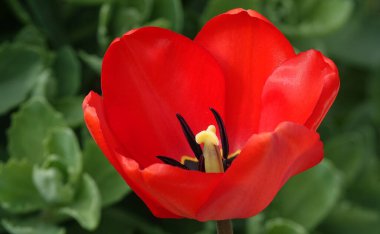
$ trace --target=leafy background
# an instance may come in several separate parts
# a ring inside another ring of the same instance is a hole
[[[379,161],[380,95],[380,2],[375,0],[157,0],[5,0],[0,3],[0,233],[22,234],[107,233],[144,233],[148,234],[187,233],[207,234],[216,233],[213,222],[203,223],[190,220],[164,220],[154,218],[145,206],[125,184],[110,166],[89,135],[84,125],[81,108],[82,99],[91,89],[100,92],[99,79],[102,56],[112,39],[135,27],[152,25],[169,28],[192,38],[208,19],[231,8],[239,7],[256,9],[275,23],[299,51],[317,47],[336,62],[341,74],[341,90],[335,104],[319,130],[325,143],[325,161],[318,166],[292,179],[280,192],[273,202],[261,215],[245,220],[234,220],[235,233],[300,234],[380,234],[380,165]]]

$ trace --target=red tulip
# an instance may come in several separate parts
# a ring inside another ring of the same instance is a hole
[[[102,69],[102,97],[92,91],[85,99],[83,105],[85,121],[93,137],[109,160],[129,185],[157,217],[168,218],[189,218],[202,221],[249,217],[257,214],[266,207],[289,178],[318,164],[323,159],[323,147],[316,130],[336,97],[339,87],[338,71],[333,62],[317,51],[311,50],[296,54],[287,39],[266,18],[251,10],[236,9],[210,19],[193,41],[169,30],[153,27],[145,27],[130,31],[110,45],[104,57]],[[223,158],[225,173],[204,173],[202,167],[203,163],[202,148],[193,140],[190,128],[196,133],[207,128],[211,124],[219,124],[223,154],[234,154],[235,158]],[[162,157],[163,163],[157,155],[164,155],[170,158]],[[188,140],[183,134],[183,128],[187,134]],[[191,168],[190,163],[199,166]],[[199,164],[194,154],[200,159]]]

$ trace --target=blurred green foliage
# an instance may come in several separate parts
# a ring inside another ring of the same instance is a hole
[[[380,109],[380,2],[375,0],[158,0],[8,0],[0,2],[0,113],[0,233],[22,234],[107,233],[144,233],[149,234],[182,233],[215,234],[214,223],[201,223],[190,220],[162,220],[154,218],[142,202],[130,191],[125,183],[109,164],[89,135],[84,125],[81,104],[84,96],[91,90],[100,91],[100,71],[102,57],[106,48],[114,38],[133,28],[148,25],[165,27],[184,34],[192,39],[207,20],[220,13],[236,7],[255,9],[267,17],[279,27],[299,51],[317,47],[338,64],[341,76],[341,90],[336,102],[319,130],[325,143],[325,161],[318,166],[290,180],[267,209],[261,214],[246,220],[234,220],[235,233],[288,234],[378,234],[380,229],[380,165],[379,161]]]

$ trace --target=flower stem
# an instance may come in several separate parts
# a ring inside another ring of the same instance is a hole
[[[233,229],[231,220],[219,220],[221,221],[217,221],[217,234],[233,234]]]

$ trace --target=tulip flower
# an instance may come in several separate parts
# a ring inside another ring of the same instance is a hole
[[[256,215],[269,205],[277,193],[289,178],[318,164],[323,158],[323,145],[316,130],[336,97],[339,87],[339,78],[337,69],[333,62],[314,49],[297,54],[287,39],[274,25],[261,15],[251,10],[235,9],[215,17],[205,24],[193,41],[170,30],[154,27],[144,27],[130,31],[112,42],[105,54],[102,66],[101,78],[102,96],[90,91],[83,104],[85,121],[91,134],[110,162],[134,191],[145,203],[155,216],[163,218],[187,218],[201,221],[245,218]]]

